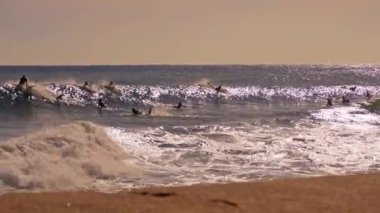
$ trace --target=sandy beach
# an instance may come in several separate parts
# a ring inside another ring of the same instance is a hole
[[[197,185],[186,187],[170,187],[141,189],[110,194],[90,191],[40,193],[11,193],[0,196],[0,202],[1,212],[379,212],[380,206],[378,200],[380,196],[380,174],[368,174],[368,175],[334,176],[311,178],[302,178],[244,183],[216,184]]]

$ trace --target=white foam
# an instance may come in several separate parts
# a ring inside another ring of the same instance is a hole
[[[64,190],[77,189],[89,187],[98,180],[110,180],[125,177],[132,173],[130,164],[125,163],[129,156],[124,151],[105,134],[102,128],[89,122],[75,122],[75,123],[57,128],[43,130],[39,132],[19,138],[0,143],[0,188],[3,191],[10,189],[47,190]]]
[[[343,123],[350,124],[380,124],[380,116],[376,114],[370,112],[366,110],[354,105],[355,106],[345,106],[328,108],[319,110],[318,112],[312,113],[312,115],[314,118],[323,120],[327,121]]]
[[[96,104],[97,99],[105,97],[109,98],[113,102],[134,103],[143,103],[158,102],[165,103],[175,101],[213,101],[217,98],[232,100],[243,100],[248,101],[254,99],[264,99],[268,100],[277,99],[283,99],[307,101],[325,101],[326,98],[331,97],[339,98],[342,96],[347,96],[350,98],[364,98],[367,91],[374,96],[380,95],[380,87],[370,86],[357,86],[355,91],[349,90],[350,85],[340,86],[312,86],[308,88],[296,87],[272,87],[272,88],[256,86],[236,87],[222,86],[228,92],[224,93],[216,93],[214,89],[207,87],[190,85],[168,86],[127,85],[115,85],[116,90],[112,93],[107,89],[101,88],[92,91],[77,85],[52,83],[47,85],[45,89],[42,84],[35,93],[36,96],[48,97],[49,100],[54,101],[57,96],[64,94],[62,102],[71,105],[86,106],[84,105]],[[6,84],[0,87],[4,93],[10,93],[17,96],[14,92],[10,91]],[[52,97],[50,93],[54,94]]]
[[[139,184],[147,185],[152,184],[163,184],[167,185],[186,184],[205,182],[234,181],[243,181],[257,179],[264,177],[278,177],[292,175],[306,175],[339,174],[354,172],[365,172],[369,170],[375,170],[380,163],[380,130],[377,125],[372,122],[373,118],[363,117],[361,113],[369,113],[359,110],[359,116],[347,119],[349,113],[359,109],[353,107],[343,107],[343,109],[329,109],[314,113],[314,117],[331,111],[340,112],[335,119],[318,121],[307,119],[301,121],[294,127],[285,128],[264,126],[252,126],[230,127],[221,125],[190,127],[180,127],[169,130],[162,128],[155,128],[132,130],[126,130],[111,128],[107,129],[107,133],[124,147],[132,152],[136,163],[146,171],[152,171]]]

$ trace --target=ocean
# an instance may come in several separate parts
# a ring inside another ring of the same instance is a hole
[[[380,66],[374,65],[163,65],[142,66],[0,66],[0,192],[19,190],[25,191],[87,189],[110,191],[139,187],[188,185],[200,183],[239,182],[267,179],[374,172],[380,170],[380,113],[363,106],[368,103],[366,96],[367,92],[375,97],[380,95]],[[26,75],[30,88],[27,92],[16,90],[15,86],[22,75]],[[102,99],[107,107],[101,109],[97,107],[98,99]],[[342,95],[350,99],[350,104],[343,104],[341,100]],[[132,115],[131,108],[141,111],[143,115]],[[327,98],[332,98],[333,106],[326,106]],[[185,106],[179,109],[174,107],[180,102]],[[218,93],[214,88],[220,85],[223,89]],[[54,100],[58,95],[63,95],[60,101]],[[83,86],[85,81],[91,84],[88,88]],[[111,80],[114,86],[107,87]],[[153,112],[147,114],[151,106]]]

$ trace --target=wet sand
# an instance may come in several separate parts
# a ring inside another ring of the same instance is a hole
[[[174,212],[277,212],[380,212],[380,174],[368,174],[366,175],[340,176],[333,176],[313,178],[303,178],[243,183],[217,184],[196,185],[188,187],[170,187],[141,189],[110,194],[90,191],[74,192],[32,193],[11,193],[0,196],[0,208],[2,213],[9,212]]]

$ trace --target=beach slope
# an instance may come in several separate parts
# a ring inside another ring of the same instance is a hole
[[[0,204],[1,212],[294,212],[379,212],[380,206],[378,200],[380,196],[380,174],[368,174],[369,175],[334,176],[311,178],[303,178],[269,181],[264,181],[245,183],[194,185],[189,187],[170,187],[141,189],[110,194],[90,191],[72,192],[37,193],[11,193],[0,196]]]

